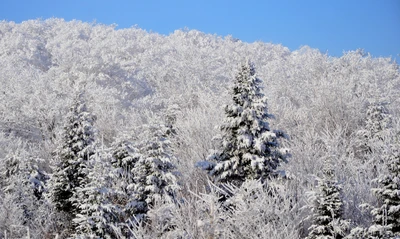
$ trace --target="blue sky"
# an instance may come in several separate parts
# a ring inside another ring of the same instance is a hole
[[[76,19],[87,22],[96,22],[106,24],[117,24],[119,28],[126,28],[136,25],[141,28],[164,34],[169,34],[175,30],[184,28],[195,29],[208,33],[224,36],[229,35],[247,42],[261,41],[265,42],[280,43],[293,51],[301,46],[307,45],[334,56],[339,56],[345,51],[361,48],[375,56],[391,56],[400,61],[400,0],[335,0],[331,1],[319,0],[290,1],[246,0],[200,0],[196,1],[172,0],[115,0],[111,1],[93,0],[36,0],[0,0],[0,20],[5,20],[19,22],[31,19],[56,17],[68,20]]]

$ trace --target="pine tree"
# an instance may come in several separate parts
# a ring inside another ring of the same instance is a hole
[[[219,150],[208,157],[207,161],[201,162],[197,164],[204,169],[219,182],[230,182],[240,185],[245,179],[259,179],[264,180],[273,175],[276,169],[282,161],[285,161],[287,154],[287,150],[281,148],[277,139],[285,135],[280,131],[271,131],[269,125],[268,120],[273,116],[268,113],[266,97],[262,94],[261,81],[256,75],[253,64],[248,61],[240,66],[240,70],[235,79],[235,83],[233,89],[233,104],[225,106],[226,119],[220,128],[222,132],[222,144]]]
[[[133,224],[138,218],[141,219],[147,210],[147,203],[141,199],[145,196],[140,195],[135,191],[136,187],[134,172],[138,162],[142,156],[135,147],[128,139],[128,137],[123,137],[117,139],[110,149],[103,150],[101,154],[99,153],[91,157],[90,170],[86,178],[86,182],[81,187],[77,187],[75,197],[79,198],[79,212],[73,220],[75,224],[75,237],[88,237],[93,236],[103,238],[116,238],[123,237],[130,238],[134,235],[131,234]]]
[[[134,178],[133,171],[137,162],[141,156],[138,149],[128,140],[124,137],[125,138],[120,138],[116,140],[116,141],[112,146],[112,158],[111,163],[114,169],[115,176],[119,179],[120,183],[120,190],[125,194],[129,194],[132,190],[134,182]]]
[[[45,190],[45,184],[48,179],[46,172],[40,167],[43,162],[42,159],[24,156],[19,153],[15,153],[7,156],[2,162],[0,165],[0,198],[2,197],[2,193],[9,194],[14,198],[14,202],[23,210],[23,225],[30,226],[38,216],[37,211],[40,206],[43,205],[42,194]]]
[[[381,238],[391,238],[396,236],[400,236],[400,154],[399,145],[393,149],[393,151],[387,159],[389,175],[382,175],[375,180],[378,183],[379,187],[372,189],[373,192],[377,197],[381,204],[381,206],[374,208],[371,212],[374,217],[375,224],[368,229],[370,234]]]
[[[121,228],[121,233],[127,237],[131,237],[129,228],[136,220],[135,218],[140,216],[139,214],[143,213],[145,206],[144,202],[140,202],[135,191],[135,168],[137,163],[142,157],[138,150],[126,136],[116,140],[112,147],[112,158],[111,162],[113,170],[111,174],[112,176],[114,194],[112,196],[113,203],[119,207],[122,214],[120,223],[125,225]]]
[[[309,228],[309,234],[306,239],[332,239],[343,238],[349,225],[348,221],[342,219],[343,209],[343,204],[341,196],[341,189],[334,177],[335,177],[333,168],[328,161],[324,164],[323,177],[319,179],[318,186],[318,191],[314,198],[314,202],[313,209],[314,213],[313,218],[313,224]]]
[[[368,139],[373,139],[382,141],[386,140],[389,135],[388,133],[388,129],[390,129],[392,124],[392,119],[387,108],[386,108],[385,104],[381,103],[375,103],[377,104],[372,104],[368,106],[367,113],[366,126],[365,126],[367,131],[365,135],[364,136]]]
[[[9,155],[4,159],[4,163],[0,167],[0,187],[3,191],[8,192],[13,191],[14,186],[17,184],[25,184],[25,186],[30,188],[30,192],[35,196],[36,200],[42,199],[42,195],[45,190],[45,184],[49,178],[47,173],[43,169],[40,164],[44,164],[44,159],[29,157],[28,159],[24,159],[20,156],[15,154],[13,155]],[[16,180],[17,177],[23,178],[24,181]],[[1,169],[4,167],[4,170]]]
[[[131,232],[131,221],[135,221],[135,216],[143,211],[143,205],[140,207],[134,190],[135,184],[133,172],[137,161],[140,159],[141,155],[129,140],[125,137],[117,139],[110,149],[106,149],[92,157],[90,171],[86,178],[87,182],[83,184],[83,187],[78,187],[76,197],[79,198],[79,205],[80,213],[73,219],[76,226],[75,236],[80,237],[85,237],[94,236],[104,238],[115,238],[124,237],[128,238],[132,237]]]
[[[366,114],[365,124],[365,128],[357,132],[358,138],[358,143],[356,151],[357,156],[365,161],[369,159],[369,155],[377,150],[381,150],[385,146],[385,142],[390,136],[390,130],[392,123],[392,119],[384,103],[373,103],[368,106]]]
[[[75,206],[79,208],[79,212],[73,220],[75,227],[74,235],[78,237],[88,238],[93,235],[97,238],[118,238],[120,232],[119,228],[123,227],[121,222],[123,219],[123,209],[119,204],[114,201],[116,192],[114,191],[112,175],[112,171],[110,171],[110,158],[106,154],[102,155],[97,154],[91,157],[90,164],[87,164],[90,170],[85,178],[85,182],[80,186],[76,188],[76,193],[74,196],[80,201]]]
[[[135,205],[133,205],[136,209],[136,215],[139,217],[147,212],[150,206],[157,200],[161,199],[166,196],[174,198],[176,191],[180,188],[177,184],[177,178],[174,172],[175,168],[173,162],[175,159],[170,150],[170,141],[168,140],[169,128],[162,125],[158,126],[151,126],[150,129],[152,137],[144,143],[141,149],[142,156],[137,162],[134,169],[135,191]]]
[[[49,196],[57,210],[66,212],[74,215],[79,212],[79,209],[74,202],[78,199],[74,196],[76,188],[81,186],[82,182],[84,182],[87,175],[87,163],[89,159],[94,153],[95,131],[93,126],[95,118],[92,114],[88,112],[85,102],[83,98],[83,94],[80,94],[75,100],[67,116],[67,121],[64,128],[63,142],[58,151],[57,158],[58,164],[50,181],[50,187]]]

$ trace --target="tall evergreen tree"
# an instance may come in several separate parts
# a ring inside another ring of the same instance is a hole
[[[118,138],[112,146],[112,156],[111,163],[114,169],[114,173],[116,178],[118,178],[120,182],[119,189],[122,193],[127,194],[131,194],[134,182],[134,176],[133,172],[136,164],[139,159],[140,159],[141,155],[136,147],[128,140],[124,137],[125,138]]]
[[[356,152],[356,156],[366,161],[370,159],[370,154],[385,147],[385,142],[390,136],[390,132],[392,124],[392,119],[386,106],[382,103],[375,103],[369,105],[367,109],[364,129],[357,131],[358,139]]]
[[[249,60],[241,65],[239,72],[236,77],[233,89],[233,100],[232,104],[225,107],[226,118],[223,124],[220,128],[222,132],[222,144],[219,150],[208,157],[208,161],[200,162],[198,165],[209,172],[215,179],[215,181],[240,184],[246,179],[265,179],[271,176],[282,161],[285,161],[287,154],[287,150],[280,147],[277,139],[285,135],[280,131],[271,131],[269,125],[268,120],[273,116],[268,113],[267,100],[261,91],[261,81],[257,76],[253,65]]]
[[[146,203],[138,201],[138,197],[135,191],[135,168],[138,161],[142,158],[142,154],[139,151],[127,137],[117,138],[112,147],[112,158],[111,163],[113,170],[111,173],[112,177],[113,190],[114,192],[112,200],[120,209],[121,211],[120,223],[125,225],[119,229],[121,229],[121,233],[128,238],[132,236],[130,234],[131,230],[127,229],[136,221],[135,217],[141,217],[137,214],[143,213]]]
[[[342,220],[343,208],[343,204],[341,196],[341,189],[336,180],[334,172],[329,162],[325,162],[323,173],[323,177],[319,179],[318,186],[318,190],[315,195],[313,209],[314,213],[313,218],[313,223],[310,227],[307,239],[334,239],[343,238],[349,225],[349,221]]]
[[[175,168],[174,163],[175,158],[170,150],[170,141],[168,140],[169,128],[162,125],[158,126],[151,126],[150,130],[152,137],[145,142],[141,149],[142,157],[137,162],[134,169],[135,191],[135,200],[136,198],[135,206],[137,210],[137,215],[146,213],[150,206],[158,199],[168,196],[174,198],[176,192],[179,188],[176,175],[174,172]]]
[[[373,139],[383,141],[387,139],[389,135],[389,130],[392,124],[392,119],[390,114],[384,103],[377,103],[369,105],[367,111],[367,115],[365,129],[366,127],[366,131],[364,137],[369,140]]]
[[[74,233],[76,237],[87,238],[94,236],[97,238],[117,238],[121,234],[120,229],[123,226],[121,222],[123,219],[123,208],[118,203],[114,201],[116,193],[113,186],[112,173],[110,170],[110,158],[105,154],[101,155],[96,153],[91,159],[90,163],[87,164],[90,170],[85,178],[85,182],[75,189],[76,193],[74,196],[79,200],[75,206],[79,208],[79,212],[73,220],[75,227]]]
[[[374,217],[375,224],[368,230],[371,235],[383,238],[391,238],[396,236],[400,236],[400,151],[398,143],[387,160],[389,174],[382,175],[375,180],[380,185],[376,188],[372,189],[373,192],[377,197],[380,203],[379,207],[374,208],[371,212]]]
[[[80,94],[75,100],[67,116],[67,121],[65,125],[62,144],[58,151],[57,156],[58,164],[50,181],[49,195],[55,206],[59,211],[63,211],[74,215],[79,212],[79,209],[73,201],[78,199],[74,195],[76,192],[76,188],[81,187],[84,182],[87,175],[87,163],[89,159],[94,153],[95,131],[93,126],[95,118],[87,109],[85,102],[83,98],[83,94]]]
[[[132,237],[130,228],[137,215],[143,212],[143,203],[138,202],[135,191],[135,183],[133,174],[136,163],[141,157],[138,151],[126,137],[117,139],[110,149],[105,150],[91,158],[90,165],[90,171],[83,186],[76,189],[76,196],[79,200],[79,207],[80,211],[73,220],[76,226],[75,236],[80,237],[87,237],[94,236],[104,238],[115,238],[124,237],[128,238]]]

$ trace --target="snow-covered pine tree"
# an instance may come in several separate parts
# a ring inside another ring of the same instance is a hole
[[[79,212],[73,220],[76,226],[75,237],[88,237],[93,236],[103,238],[132,238],[131,230],[132,222],[136,222],[136,217],[141,217],[146,207],[146,203],[139,200],[140,196],[135,191],[134,169],[138,160],[142,157],[128,137],[124,136],[117,139],[110,149],[103,150],[102,153],[97,152],[90,160],[90,170],[86,179],[87,183],[83,183],[83,187],[77,187],[75,196],[79,201]]]
[[[208,157],[207,161],[199,162],[198,166],[209,171],[209,174],[214,177],[216,182],[228,182],[240,185],[245,179],[259,179],[264,180],[273,175],[281,162],[286,161],[287,153],[287,149],[281,148],[277,139],[285,135],[280,131],[271,131],[269,125],[268,120],[273,116],[268,113],[267,100],[261,91],[261,80],[257,78],[254,66],[250,61],[246,61],[240,68],[239,72],[236,76],[233,91],[233,100],[232,104],[225,107],[226,118],[223,124],[220,128],[222,132],[222,144],[219,150]]]
[[[375,224],[370,227],[367,231],[372,235],[381,238],[392,238],[398,236],[400,237],[400,149],[398,144],[394,144],[397,146],[392,148],[392,152],[388,157],[387,162],[389,174],[381,175],[375,180],[378,184],[380,186],[371,190],[377,197],[381,204],[379,207],[374,208],[371,212],[374,217]]]
[[[112,146],[112,156],[111,163],[113,169],[111,173],[112,177],[114,194],[113,194],[111,199],[115,205],[117,205],[122,211],[121,223],[124,223],[124,227],[120,227],[121,233],[127,237],[131,236],[128,228],[135,220],[136,215],[142,213],[145,206],[144,202],[138,202],[138,200],[135,191],[135,179],[134,171],[136,164],[142,156],[137,149],[129,139],[129,137],[124,136],[120,138],[117,138],[115,142]]]
[[[318,182],[318,191],[313,196],[313,224],[309,228],[309,233],[306,239],[334,239],[343,238],[349,226],[349,222],[342,219],[343,209],[343,204],[341,196],[341,189],[335,177],[334,171],[330,162],[325,162],[323,170],[323,175]]]
[[[28,190],[35,196],[37,200],[40,200],[45,189],[45,184],[49,178],[46,171],[41,167],[44,163],[43,159],[31,157],[25,159],[15,153],[14,155],[9,155],[2,161],[5,163],[0,165],[0,187],[2,191],[8,192],[13,191],[14,186],[17,184],[24,184],[33,190]],[[16,180],[17,176],[23,179],[22,181]],[[4,170],[1,169],[4,167]]]
[[[81,92],[74,101],[67,116],[67,121],[64,127],[64,132],[61,145],[58,150],[56,160],[58,164],[52,177],[50,180],[49,193],[49,197],[54,204],[57,210],[66,212],[72,215],[72,216],[79,212],[78,203],[72,202],[77,199],[73,197],[75,193],[76,188],[82,186],[81,184],[87,175],[87,163],[89,159],[94,153],[95,131],[93,125],[96,118],[87,110],[83,95]]]
[[[123,208],[118,203],[113,201],[115,198],[115,192],[113,186],[113,181],[110,161],[111,163],[110,157],[105,153],[101,155],[98,153],[91,157],[90,163],[87,164],[90,169],[87,176],[84,178],[85,182],[80,186],[76,188],[76,194],[74,195],[79,201],[75,206],[79,208],[79,212],[73,220],[75,227],[74,236],[78,238],[90,238],[91,236],[95,236],[95,238],[119,238],[121,234],[120,228],[123,227]]]
[[[0,198],[4,195],[11,194],[19,208],[23,209],[23,217],[21,222],[26,226],[32,227],[36,221],[42,214],[39,208],[43,205],[42,194],[45,190],[45,184],[48,178],[47,174],[41,166],[44,164],[42,159],[25,155],[21,152],[16,152],[15,154],[11,154],[1,161],[0,166]]]
[[[120,190],[125,194],[129,194],[130,188],[132,188],[134,181],[133,170],[137,161],[140,159],[141,155],[138,149],[125,137],[122,138],[118,138],[112,146],[112,156],[111,163],[114,169],[115,176],[121,181]]]
[[[367,112],[366,127],[367,133],[366,131],[365,137],[369,139],[374,139],[384,141],[389,136],[388,131],[392,124],[392,119],[390,114],[384,103],[377,103],[369,105]]]
[[[370,154],[374,152],[383,148],[386,140],[390,137],[390,130],[392,123],[392,119],[384,103],[371,103],[367,109],[364,129],[357,131],[358,139],[356,152],[356,156],[364,160],[368,160]]]
[[[147,212],[149,207],[153,204],[155,200],[168,196],[174,198],[177,190],[179,189],[177,182],[177,177],[174,172],[175,168],[174,164],[175,158],[170,150],[170,141],[168,140],[169,128],[162,125],[149,126],[150,135],[153,136],[145,142],[141,148],[142,157],[137,162],[133,171],[134,173],[135,189],[135,199],[136,201],[134,206],[137,210],[137,217],[139,217]]]

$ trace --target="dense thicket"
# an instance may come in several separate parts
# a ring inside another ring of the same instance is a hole
[[[246,43],[230,36],[224,37],[209,35],[196,31],[178,30],[166,36],[136,28],[120,29],[109,26],[56,19],[26,21],[22,24],[0,21],[0,237],[23,237],[29,231],[32,238],[55,237],[67,237],[70,229],[67,222],[72,223],[42,192],[52,191],[51,183],[60,162],[60,147],[65,147],[65,123],[70,107],[80,92],[85,92],[85,102],[91,114],[96,115],[96,151],[87,176],[88,183],[79,192],[96,195],[98,201],[87,201],[85,205],[95,205],[76,220],[82,229],[79,233],[120,236],[126,235],[138,238],[302,238],[307,236],[313,223],[312,214],[307,208],[307,192],[315,188],[322,175],[325,159],[333,159],[332,170],[336,172],[332,180],[340,183],[342,205],[341,218],[350,222],[353,237],[368,234],[373,228],[398,231],[398,221],[394,220],[398,213],[396,201],[379,189],[390,187],[393,192],[398,192],[398,155],[391,147],[399,138],[400,80],[399,66],[389,58],[375,58],[360,50],[345,52],[341,57],[332,57],[308,46],[292,51],[280,45],[259,42]],[[213,185],[202,170],[195,167],[195,163],[204,159],[220,146],[219,141],[212,138],[220,132],[214,127],[222,125],[225,118],[223,106],[231,103],[231,94],[238,65],[248,58],[254,62],[263,92],[268,99],[268,110],[276,117],[268,121],[271,128],[283,130],[291,138],[279,144],[290,149],[292,157],[278,168],[285,177],[270,180],[268,190],[259,182],[245,181],[247,189],[233,185],[225,185],[235,207],[228,210],[221,205],[218,197],[221,193],[217,185]],[[170,131],[168,136],[149,134],[147,125],[161,125]],[[150,202],[144,209],[146,216],[141,222],[132,217],[141,201]],[[107,218],[107,210],[120,214],[111,224],[102,224],[102,218]],[[149,199],[137,194],[135,179],[143,182],[140,190],[146,191]],[[150,170],[160,176],[147,178],[145,172]],[[153,196],[156,191],[173,197]],[[361,210],[359,205],[369,205],[370,210]],[[129,170],[139,162],[138,172]],[[383,222],[380,218],[381,212],[386,213]],[[164,185],[158,189],[153,185]],[[165,170],[156,171],[165,166]]]

